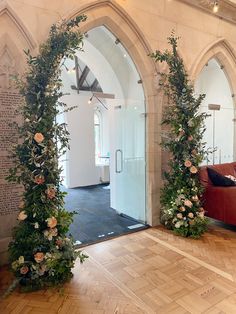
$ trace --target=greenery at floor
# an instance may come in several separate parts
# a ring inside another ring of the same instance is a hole
[[[166,134],[163,138],[162,143],[163,147],[169,152],[170,158],[168,169],[165,173],[165,180],[161,195],[162,215],[161,219],[165,226],[181,236],[197,238],[201,236],[207,229],[207,219],[204,215],[204,209],[201,205],[200,197],[203,191],[198,175],[199,166],[205,157],[207,152],[202,141],[205,129],[204,124],[206,113],[200,113],[199,109],[202,101],[206,95],[195,96],[193,86],[190,82],[184,66],[183,61],[179,56],[177,50],[178,38],[173,34],[168,38],[168,42],[171,46],[171,51],[165,50],[164,52],[156,51],[150,55],[157,62],[165,62],[168,67],[167,71],[160,74],[159,86],[163,89],[166,102],[162,123],[166,128]]]
[[[58,167],[58,159],[68,147],[68,132],[65,124],[59,124],[56,119],[57,114],[67,110],[66,105],[60,101],[62,83],[60,78],[61,70],[65,58],[73,58],[76,51],[83,49],[83,36],[79,30],[79,23],[85,21],[86,16],[79,16],[74,19],[52,26],[48,38],[45,43],[40,46],[39,53],[36,57],[32,56],[29,51],[26,52],[27,58],[28,70],[24,77],[16,80],[24,103],[20,111],[24,122],[16,127],[20,135],[20,142],[13,149],[13,161],[15,166],[10,170],[9,181],[23,184],[24,192],[19,207],[20,211],[18,216],[19,224],[14,228],[13,239],[9,246],[9,251],[11,266],[16,278],[24,290],[33,290],[62,283],[71,278],[74,264],[77,257],[83,262],[86,257],[83,253],[75,250],[72,239],[66,236],[73,218],[73,213],[67,212],[64,208],[64,197],[66,193],[61,192],[59,188],[61,171]]]

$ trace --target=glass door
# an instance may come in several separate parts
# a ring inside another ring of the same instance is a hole
[[[145,206],[146,202],[145,197],[146,193],[145,174],[145,106],[144,101],[130,100],[117,100],[117,99],[110,102],[110,146],[111,150],[110,163],[111,204],[111,207],[124,214],[142,222],[146,222],[146,213]]]

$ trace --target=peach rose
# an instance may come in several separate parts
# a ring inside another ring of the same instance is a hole
[[[36,252],[38,253],[34,254],[34,258],[37,263],[39,263],[43,261],[44,259],[44,253],[40,252]]]
[[[54,217],[50,217],[52,218],[49,218],[45,221],[47,221],[47,225],[49,228],[53,228],[56,227],[57,223],[57,219]]]
[[[183,217],[182,213],[177,213],[176,217],[177,215],[177,218],[182,219]]]
[[[193,136],[191,134],[188,138],[188,141],[192,141],[193,140]]]
[[[184,206],[182,206],[178,209],[183,212],[186,210]]]
[[[56,191],[54,187],[49,187],[51,188],[48,188],[45,192],[48,198],[51,199],[55,198],[56,194]]]
[[[29,270],[28,266],[24,266],[20,268],[20,273],[23,275],[27,274]]]
[[[44,137],[42,133],[36,133],[34,136],[34,140],[38,143],[42,143],[44,139]]]
[[[194,166],[193,165],[190,169],[190,171],[192,174],[196,174],[198,171],[196,167]]]
[[[44,183],[45,181],[45,179],[43,175],[37,175],[36,177],[35,175],[34,182],[39,185]]]
[[[188,217],[192,219],[193,217],[194,219],[194,215],[191,211],[188,215]]]
[[[190,208],[191,208],[193,204],[192,203],[190,200],[185,200],[184,203],[184,205]]]
[[[187,160],[184,162],[184,165],[187,167],[191,167],[192,165],[191,161]]]
[[[27,215],[25,211],[21,211],[18,216],[18,220],[22,221],[26,219],[27,217]]]
[[[194,201],[198,201],[199,199],[197,195],[193,195],[195,196],[192,196],[192,200]]]

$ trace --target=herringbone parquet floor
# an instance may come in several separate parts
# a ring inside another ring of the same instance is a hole
[[[62,291],[48,290],[24,294],[16,291],[7,298],[0,302],[0,314],[10,313],[35,314],[42,313],[49,314],[54,313],[67,314],[102,314],[121,313],[128,314],[151,313],[199,313],[218,314],[227,313],[232,314],[236,313],[236,233],[217,227],[213,227],[199,240],[193,240],[176,237],[161,227],[150,229],[90,246],[84,249],[91,258],[82,265],[77,264],[74,270],[74,277],[72,281],[64,286]],[[4,267],[0,272],[0,289],[4,289],[10,281],[10,275]]]

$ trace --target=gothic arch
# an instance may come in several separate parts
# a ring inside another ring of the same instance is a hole
[[[4,1],[0,4],[0,17],[5,14],[7,15],[10,20],[11,20],[23,37],[27,43],[29,48],[32,49],[34,49],[37,45],[36,41],[33,38],[33,37],[29,31],[9,4]]]
[[[206,48],[202,52],[198,57],[195,62],[191,70],[191,78],[194,82],[196,80],[204,66],[205,66],[210,59],[216,59],[218,63],[222,66],[224,72],[228,80],[232,93],[232,95],[236,95],[236,74],[235,70],[236,64],[236,56],[234,50],[226,40],[221,38],[217,40]],[[235,104],[235,97],[234,102]]]
[[[121,42],[127,50],[133,60],[142,81],[145,96],[147,117],[146,138],[147,182],[147,222],[151,225],[155,225],[159,223],[159,195],[161,176],[161,160],[160,135],[161,131],[160,127],[161,115],[161,99],[157,97],[157,90],[154,83],[154,76],[157,72],[157,67],[154,61],[147,55],[152,51],[144,36],[137,25],[120,6],[115,3],[108,0],[96,1],[72,12],[64,18],[69,19],[81,14],[86,14],[88,18],[86,22],[81,25],[82,33],[91,29],[102,25],[109,29]]]

